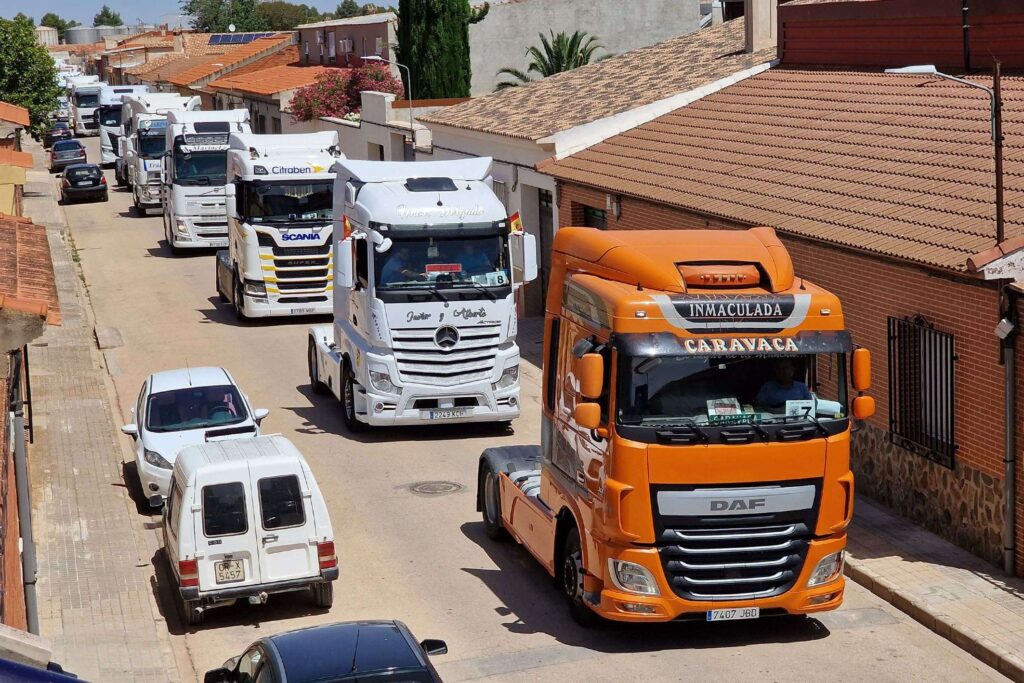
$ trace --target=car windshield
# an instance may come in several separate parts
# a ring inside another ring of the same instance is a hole
[[[161,156],[164,152],[166,148],[166,140],[164,135],[139,135],[139,154],[145,158],[155,158]]]
[[[99,102],[99,93],[76,93],[75,98],[75,103],[77,107],[83,108],[96,107]]]
[[[65,171],[65,176],[72,180],[98,179],[100,176],[100,171],[98,167],[79,167],[77,168],[70,168]]]
[[[844,354],[822,354],[813,355],[681,356],[658,356],[620,359],[620,388],[616,413],[620,424],[634,425],[672,423],[704,425],[737,424],[766,424],[776,422],[843,419],[847,415]]]
[[[69,128],[68,124],[59,122],[52,124],[51,129],[52,131],[63,130],[68,130]]]
[[[170,432],[215,427],[237,424],[246,420],[248,416],[244,403],[236,387],[232,385],[190,387],[156,393],[149,396],[147,412],[147,429],[152,432]]]
[[[253,182],[249,184],[245,193],[245,214],[252,223],[283,221],[329,221],[332,217],[333,195],[333,180],[321,181],[299,181]]]
[[[97,115],[100,124],[104,126],[119,126],[121,123],[121,117],[122,109],[120,105],[113,107],[103,107],[98,110]]]
[[[182,153],[180,149],[175,151],[174,158],[175,181],[181,184],[224,184],[226,177],[226,151],[200,151],[189,153]]]
[[[481,236],[448,238],[407,239],[396,239],[389,250],[383,254],[375,252],[375,267],[377,287],[383,289],[398,289],[431,286],[459,287],[492,286],[501,286],[510,284],[508,254],[505,235],[493,234]]]
[[[83,148],[79,142],[75,140],[69,140],[67,141],[58,141],[53,146],[53,150],[59,152],[76,151]]]

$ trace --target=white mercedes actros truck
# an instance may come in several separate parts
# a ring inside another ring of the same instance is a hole
[[[127,184],[133,194],[133,204],[137,215],[142,215],[152,209],[160,208],[162,201],[162,177],[163,159],[166,149],[167,116],[170,112],[198,110],[202,104],[199,96],[185,96],[169,93],[149,93],[141,95],[124,96],[122,105],[123,134],[119,140],[121,153],[120,166],[116,167],[115,174],[118,184]]]
[[[537,266],[534,236],[511,230],[507,211],[490,187],[490,157],[451,161],[419,162],[342,161],[335,168],[335,272],[334,325],[309,328],[308,369],[313,392],[331,392],[342,402],[344,422],[351,432],[369,426],[464,422],[509,422],[520,415],[519,350],[517,343],[517,288],[536,277]]]
[[[120,85],[116,86],[106,85],[100,88],[99,103],[94,115],[98,125],[100,140],[100,163],[106,165],[115,164],[119,156],[119,145],[118,140],[122,132],[122,102],[124,96],[145,94],[149,92],[149,87],[145,85]]]
[[[244,109],[211,111],[171,111],[167,117],[165,162],[163,168],[163,214],[164,236],[171,251],[175,253],[184,248],[224,248],[228,246],[225,192],[228,142],[231,133],[250,133],[249,112]]]
[[[226,207],[228,223],[228,249],[216,253],[216,286],[222,301],[232,303],[239,318],[328,314],[332,311],[332,213],[334,178],[332,167],[341,155],[336,131],[304,134],[279,134],[265,135],[233,133],[230,137],[227,161]]]
[[[68,86],[70,90],[70,96],[74,134],[79,137],[97,135],[98,129],[94,115],[96,109],[99,103],[100,90],[105,84],[95,75],[80,75],[68,79]]]

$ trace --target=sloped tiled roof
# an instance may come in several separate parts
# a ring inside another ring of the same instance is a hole
[[[145,75],[144,79],[150,82],[172,82],[181,74],[203,67],[211,62],[218,62],[222,55],[196,55],[192,56],[178,55],[177,59],[168,61]]]
[[[292,46],[255,63],[247,65],[209,83],[209,87],[224,90],[232,90],[261,95],[271,95],[312,84],[320,74],[339,68],[323,66],[304,66],[298,63],[298,46]]]
[[[745,80],[659,118],[558,161],[539,163],[540,170],[559,178],[742,223],[773,226],[781,231],[941,268],[965,271],[967,258],[994,246],[994,181],[988,95],[976,89],[928,77],[857,71],[804,70],[776,68]],[[1005,222],[1007,239],[1024,236],[1024,76],[1003,76]],[[991,77],[977,76],[977,82],[991,85]]]
[[[27,109],[7,102],[0,101],[0,120],[5,122],[23,126],[28,126],[30,123],[29,113]]]
[[[181,53],[166,53],[152,56],[150,59],[142,64],[125,69],[126,73],[142,77],[147,75],[175,61],[185,58],[185,55]]]
[[[35,224],[28,218],[0,214],[0,308],[45,317],[49,324],[59,324],[61,317],[50,250],[45,226]]]
[[[271,51],[293,40],[293,33],[287,33],[263,38],[259,38],[249,43],[230,47],[223,54],[211,55],[204,61],[174,75],[167,79],[174,85],[187,86],[212,76],[246,60],[257,57],[263,53]]]
[[[419,117],[424,122],[518,138],[534,140],[686,92],[775,59],[775,46],[749,55],[744,52],[744,23],[741,17],[718,26],[674,38],[658,44],[624,53],[571,71],[557,74],[532,83],[487,95]]]

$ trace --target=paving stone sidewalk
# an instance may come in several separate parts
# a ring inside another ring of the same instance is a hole
[[[30,171],[26,187],[25,214],[47,226],[63,318],[62,327],[52,327],[29,347],[35,441],[29,450],[33,524],[39,561],[38,590],[41,634],[53,641],[53,660],[87,681],[180,681],[192,677],[192,671],[183,677],[177,669],[166,624],[156,608],[152,582],[153,564],[142,538],[142,523],[123,483],[122,453],[101,358],[95,346],[92,324],[62,214],[55,201],[52,177],[44,171]],[[26,148],[34,153],[37,169],[45,167],[39,146],[29,141]]]
[[[883,506],[858,496],[849,538],[846,575],[1013,680],[1024,681],[1024,580],[1007,577],[990,564],[900,517]]]

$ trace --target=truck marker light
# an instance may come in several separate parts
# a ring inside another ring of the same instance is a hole
[[[193,559],[189,560],[182,560],[178,561],[179,581],[181,587],[196,587],[199,585],[198,574],[198,567],[197,560]]]

